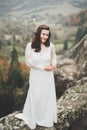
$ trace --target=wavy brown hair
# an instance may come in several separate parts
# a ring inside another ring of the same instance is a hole
[[[47,40],[44,44],[47,48],[48,47],[50,46],[50,39],[51,35],[50,28],[46,25],[42,25],[38,27],[36,31],[35,36],[32,41],[31,47],[36,50],[35,51],[35,52],[39,52],[41,49],[41,39],[40,38],[41,32],[44,28],[44,30],[49,30],[49,36]]]

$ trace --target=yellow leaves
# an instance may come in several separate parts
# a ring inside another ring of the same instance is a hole
[[[29,67],[27,67],[25,63],[20,63],[20,67],[25,78],[25,80],[28,80],[29,76]]]
[[[4,81],[6,81],[8,78],[8,74],[9,62],[8,58],[4,57],[0,57],[0,78]]]

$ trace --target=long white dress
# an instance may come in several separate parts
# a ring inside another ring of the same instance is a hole
[[[23,111],[23,113],[17,114],[16,117],[21,119],[25,121],[25,122],[31,129],[35,129],[36,128],[36,124],[41,125],[39,126],[52,127],[53,125],[53,123],[57,123],[57,113],[56,100],[56,96],[55,87],[53,71],[49,71],[49,72],[44,70],[44,67],[49,65],[51,64],[56,65],[56,59],[55,48],[53,42],[52,44],[51,42],[49,47],[41,46],[41,51],[39,52],[35,52],[31,47],[31,43],[28,43],[27,47],[26,45],[25,55],[26,63],[30,68],[29,85],[30,85],[27,96],[24,106]]]

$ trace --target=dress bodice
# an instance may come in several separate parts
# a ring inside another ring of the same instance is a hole
[[[30,67],[32,67],[38,69],[43,69],[45,67],[50,65],[51,64],[56,65],[56,58],[55,49],[53,43],[52,44],[51,42],[49,47],[43,46],[45,45],[41,46],[41,51],[39,52],[35,52],[34,49],[31,48],[31,43],[27,43],[29,44],[26,46],[25,54],[26,64]]]

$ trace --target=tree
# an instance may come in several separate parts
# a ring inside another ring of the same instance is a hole
[[[18,55],[17,51],[15,47],[14,46],[11,54],[11,61],[9,69],[8,78],[8,83],[11,87],[13,89],[17,87],[22,87],[24,84],[24,80],[22,72],[20,68],[20,64],[18,60]]]
[[[67,50],[68,48],[68,41],[67,39],[64,41],[64,45],[63,50]]]
[[[76,35],[76,42],[78,42],[82,39],[84,35],[83,30],[83,28],[79,28]]]
[[[87,27],[85,27],[84,31],[84,35],[87,34]]]
[[[87,20],[86,13],[85,11],[81,11],[79,15],[80,15],[81,19],[81,21],[80,22],[82,26]]]
[[[6,42],[3,38],[0,38],[0,48],[1,50],[4,45],[5,47]]]
[[[76,42],[79,42],[87,33],[87,27],[84,28],[84,27],[80,28],[79,28],[76,35]]]

